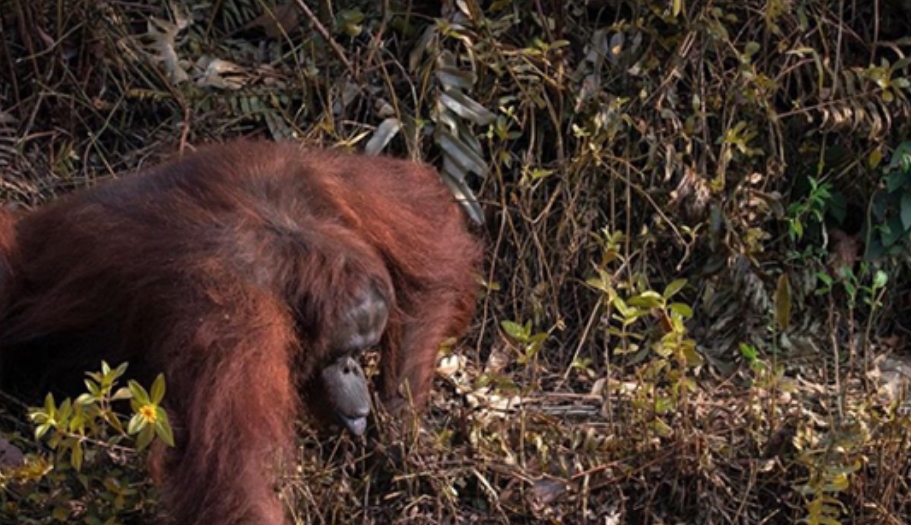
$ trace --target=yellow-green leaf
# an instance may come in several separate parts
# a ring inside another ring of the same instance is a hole
[[[166,411],[160,407],[157,409],[158,413],[157,421],[154,426],[155,434],[170,447],[174,447],[175,443],[172,429]]]
[[[789,283],[787,275],[783,273],[779,277],[775,295],[775,317],[779,330],[786,330],[790,322],[792,304],[791,299]]]
[[[662,294],[665,299],[669,299],[681,290],[687,283],[687,279],[677,279],[670,283],[666,288],[663,294]]]
[[[154,381],[152,385],[150,395],[152,404],[156,405],[160,404],[164,397],[166,390],[165,379],[163,374],[159,374]]]
[[[675,18],[679,16],[683,9],[683,0],[673,0],[672,13]]]
[[[880,164],[883,157],[882,153],[880,149],[875,149],[868,155],[868,164],[870,168],[877,168]]]

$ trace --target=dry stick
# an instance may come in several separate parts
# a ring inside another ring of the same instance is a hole
[[[328,31],[310,9],[306,5],[302,0],[295,0],[296,3],[320,34],[328,43],[333,52],[336,56],[344,65],[350,74],[353,76],[355,72],[351,64],[345,55],[343,50],[331,36]]]

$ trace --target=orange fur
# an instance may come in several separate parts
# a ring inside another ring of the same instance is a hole
[[[403,384],[419,409],[426,403],[440,341],[465,332],[473,313],[476,288],[473,276],[480,254],[479,245],[467,231],[457,204],[432,168],[396,159],[342,155],[265,142],[236,142],[206,148],[177,161],[61,199],[15,221],[0,215],[0,287],[7,302],[0,312],[0,386],[23,395],[38,395],[50,388],[70,392],[81,386],[82,371],[96,369],[101,358],[113,364],[129,360],[132,375],[145,382],[164,371],[168,384],[167,404],[179,445],[153,461],[153,471],[161,483],[167,511],[176,525],[284,525],[285,516],[272,488],[275,456],[293,456],[293,421],[302,405],[319,414],[325,407],[313,375],[330,357],[327,343],[336,323],[366,286],[375,286],[390,305],[390,317],[381,344],[381,396],[390,407],[403,406]]]

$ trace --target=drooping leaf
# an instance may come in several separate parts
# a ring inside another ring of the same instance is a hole
[[[408,66],[408,70],[413,73],[416,72],[421,64],[422,59],[431,47],[430,44],[437,36],[439,32],[439,26],[435,24],[432,24],[427,27],[409,55]]]
[[[488,168],[483,158],[477,153],[470,148],[462,141],[447,130],[438,130],[437,136],[439,145],[446,155],[466,172],[472,172],[480,176],[486,176]]]
[[[171,427],[167,413],[162,407],[156,407],[156,417],[157,419],[154,425],[155,433],[158,438],[165,442],[169,446],[174,448],[175,444],[172,427]]]
[[[448,65],[440,65],[437,69],[435,73],[438,81],[447,89],[451,88],[468,90],[473,86],[476,81],[476,77],[473,72],[460,69],[456,67]]]
[[[484,214],[480,204],[474,194],[464,180],[464,171],[459,177],[453,176],[452,170],[456,167],[449,165],[449,169],[445,169],[448,164],[444,158],[444,169],[442,174],[442,178],[444,182],[453,194],[456,200],[463,208],[473,222],[482,226],[485,222]]]
[[[384,120],[377,128],[368,142],[365,147],[365,153],[369,155],[378,155],[398,133],[401,128],[401,121],[397,118],[391,117]]]
[[[439,99],[442,104],[462,118],[466,119],[479,125],[488,125],[496,118],[494,114],[482,105],[469,97],[459,90],[452,90],[450,91],[441,93]]]

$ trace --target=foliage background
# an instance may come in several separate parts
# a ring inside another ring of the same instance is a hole
[[[488,248],[476,325],[464,343],[444,351],[433,408],[423,429],[365,444],[318,438],[302,428],[301,466],[281,488],[299,523],[795,523],[902,523],[911,513],[911,446],[906,388],[911,374],[903,318],[909,302],[907,245],[911,228],[911,165],[908,161],[910,12],[907,2],[824,0],[351,1],[199,0],[0,0],[0,198],[27,208],[209,141],[253,135],[406,157],[433,163],[466,206]],[[35,476],[3,493],[4,511],[30,523],[142,521],[155,495],[127,460],[143,498],[95,506],[109,493],[111,472],[102,468],[76,478],[87,490],[62,489],[73,480]],[[48,454],[26,438],[32,432],[10,416],[16,440],[37,459]]]

